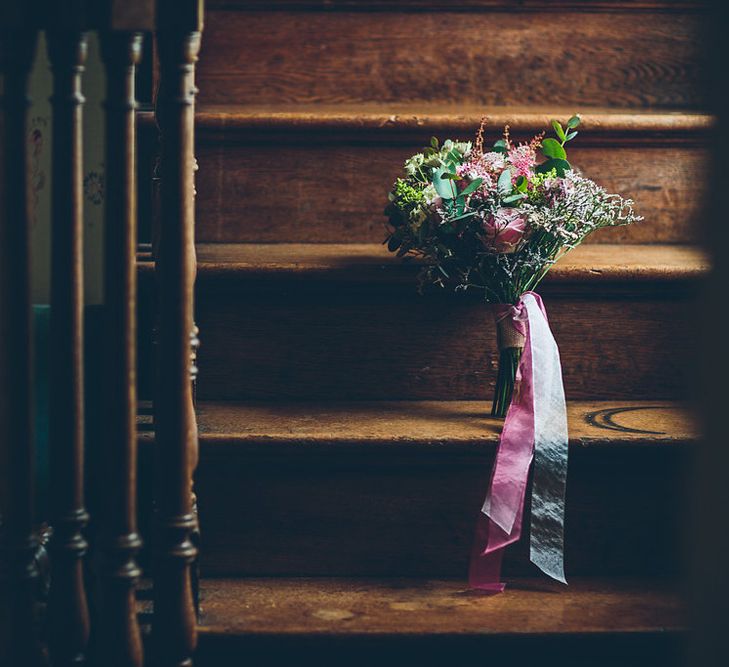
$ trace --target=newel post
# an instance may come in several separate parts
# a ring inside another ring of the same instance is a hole
[[[196,642],[196,622],[190,569],[197,551],[190,537],[197,524],[192,504],[192,475],[197,463],[197,429],[190,378],[194,373],[191,346],[194,337],[193,296],[196,267],[194,239],[194,66],[198,56],[202,26],[202,2],[191,0],[158,0],[156,37],[159,57],[159,87],[156,112],[161,142],[160,173],[160,232],[156,263],[158,319],[157,374],[155,397],[156,497],[153,644],[156,659],[161,667],[191,665]]]
[[[0,664],[39,667],[45,664],[45,657],[40,643],[35,608],[38,572],[34,558],[38,543],[34,523],[34,470],[31,327],[30,250],[31,199],[29,190],[27,144],[29,75],[36,51],[38,8],[30,1],[5,0],[0,7],[0,75],[2,79],[0,102],[0,542]]]

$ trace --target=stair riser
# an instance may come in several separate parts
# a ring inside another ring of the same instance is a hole
[[[330,635],[260,636],[213,634],[202,630],[195,662],[198,667],[219,667],[223,665],[251,662],[269,667],[288,667],[293,664],[300,664],[301,656],[306,655],[308,663],[321,667],[372,667],[408,667],[415,665],[426,667],[471,667],[475,664],[495,663],[521,666],[537,664],[546,667],[613,667],[645,667],[650,664],[665,667],[681,667],[685,666],[686,640],[682,633],[667,632],[593,633],[585,635],[551,636],[532,636],[517,632],[513,636],[493,638],[486,631],[480,636],[461,637],[454,635],[440,637],[426,634],[406,637],[372,638],[365,635],[342,638]]]
[[[600,14],[575,11],[515,13],[500,12],[306,11],[214,11],[206,18],[206,37],[198,69],[202,102],[267,104],[418,101],[507,105],[542,105],[698,108],[702,98],[700,13],[649,11],[640,14],[617,9]]]
[[[240,133],[231,131],[210,138],[202,127],[196,155],[201,168],[197,176],[197,239],[202,242],[380,242],[386,237],[384,209],[389,187],[402,172],[402,162],[429,141],[431,127],[397,142],[378,136],[370,142],[348,138],[338,141],[324,135],[288,132],[289,142],[271,132],[271,142]],[[608,190],[633,198],[645,222],[634,226],[600,231],[589,240],[596,242],[676,243],[693,241],[698,235],[697,222],[703,197],[708,150],[698,138],[678,143],[668,138],[638,145],[619,140],[590,145],[590,131],[588,127],[568,154],[573,164]],[[439,137],[472,138],[473,126],[466,132],[455,130]],[[502,131],[492,127],[493,140]]]
[[[465,576],[476,517],[484,496],[493,459],[493,446],[487,446],[483,454],[451,454],[448,448],[392,452],[386,447],[327,446],[318,452],[280,444],[274,451],[264,443],[257,450],[206,442],[203,436],[196,486],[203,528],[202,565],[204,575],[298,575]],[[660,574],[677,570],[676,535],[689,450],[683,447],[648,447],[571,449],[567,505],[566,556],[568,574]],[[526,540],[509,550],[505,567],[511,575],[533,574]]]
[[[280,286],[249,283],[250,292],[232,290],[231,281],[200,279],[196,318],[201,331],[199,395],[202,400],[296,399],[375,400],[402,399],[485,399],[492,396],[497,367],[496,337],[491,311],[479,301],[450,294],[417,295],[414,284],[366,288],[337,283],[322,286],[293,280]],[[684,287],[670,283],[659,285],[652,294],[645,285],[627,285],[633,294],[606,294],[607,285],[596,283],[575,294],[554,294],[554,284],[542,288],[554,333],[560,347],[568,399],[667,399],[684,397],[687,393],[684,366],[693,356],[691,327],[687,325],[690,300]]]

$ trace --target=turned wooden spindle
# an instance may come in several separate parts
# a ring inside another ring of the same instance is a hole
[[[35,558],[38,542],[34,529],[34,455],[32,393],[32,355],[30,265],[30,231],[31,219],[27,148],[28,116],[28,82],[38,37],[28,2],[5,2],[0,9],[0,74],[2,78],[0,102],[0,664],[38,667],[46,663],[40,642],[35,610],[38,573]]]
[[[137,667],[143,664],[143,651],[136,611],[135,589],[141,572],[135,560],[142,543],[137,530],[136,488],[137,466],[136,414],[137,410],[136,372],[136,324],[137,290],[136,263],[137,215],[136,166],[135,69],[141,58],[143,34],[128,29],[114,30],[119,23],[125,28],[147,29],[152,27],[153,3],[142,0],[126,1],[111,0],[103,4],[106,14],[102,17],[101,50],[107,76],[105,110],[106,183],[105,232],[104,428],[102,444],[104,467],[104,511],[100,521],[101,591],[99,662],[112,667]]]
[[[159,88],[156,111],[161,140],[160,175],[160,227],[156,263],[158,318],[157,375],[155,390],[156,476],[156,520],[154,584],[153,648],[158,665],[180,667],[191,664],[196,641],[196,622],[190,569],[197,553],[191,536],[197,524],[192,502],[192,474],[197,463],[197,429],[192,397],[191,336],[193,332],[193,294],[196,266],[194,238],[194,66],[199,51],[202,10],[202,2],[161,0],[158,4],[157,41],[159,60]]]
[[[52,115],[52,205],[50,415],[52,525],[54,533],[51,543],[52,578],[49,605],[49,641],[53,665],[59,666],[85,664],[89,634],[89,616],[83,576],[83,558],[88,548],[83,532],[89,518],[84,505],[83,314],[84,310],[83,285],[82,124],[83,96],[81,90],[81,79],[87,52],[86,34],[80,30],[58,25],[49,16],[48,51],[53,74]]]

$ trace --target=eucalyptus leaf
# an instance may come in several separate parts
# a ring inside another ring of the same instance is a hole
[[[578,132],[577,131],[573,131],[569,133],[568,133],[565,140],[568,141],[572,140],[574,137],[578,135]]]
[[[493,151],[496,152],[502,153],[506,153],[507,151],[506,143],[504,139],[500,139],[495,142],[493,146]]]
[[[497,184],[498,193],[502,196],[507,195],[511,193],[513,189],[512,180],[512,176],[511,172],[508,168],[499,176]]]
[[[543,140],[542,151],[546,157],[556,159],[566,159],[566,152],[557,140],[551,138]]]
[[[567,122],[567,127],[571,129],[575,128],[580,124],[581,120],[580,116],[578,114],[574,114]]]
[[[470,194],[479,188],[483,182],[483,178],[475,178],[471,183],[467,185],[465,189],[460,193],[462,197],[464,197]]]
[[[515,194],[505,197],[502,201],[506,204],[511,204],[526,198],[528,196],[523,193],[517,193],[519,194]]]
[[[560,123],[556,120],[552,120],[552,126],[560,140],[564,142],[566,140],[565,133]]]
[[[448,200],[453,199],[456,195],[454,183],[446,177],[444,180],[443,175],[447,172],[445,167],[440,167],[433,172],[433,184],[439,196],[444,199]]]

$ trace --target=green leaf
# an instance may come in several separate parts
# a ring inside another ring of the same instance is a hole
[[[434,149],[438,149],[439,147],[439,142],[437,138],[438,137],[433,136],[430,140],[430,146]]]
[[[514,203],[527,197],[527,195],[523,193],[517,193],[519,194],[514,194],[504,198],[502,201],[506,204]]]
[[[495,142],[493,146],[493,152],[506,153],[507,149],[505,140],[501,139]]]
[[[517,177],[516,183],[516,187],[517,191],[522,192],[526,192],[528,187],[528,182],[526,178],[522,175]]]
[[[566,159],[566,152],[557,140],[550,138],[543,140],[542,151],[546,157],[556,159]]]
[[[483,182],[483,178],[476,178],[469,184],[466,187],[460,194],[460,196],[464,197],[470,194],[479,188]]]
[[[574,114],[567,122],[567,127],[571,129],[575,128],[580,124],[581,120],[580,116],[578,114]]]
[[[558,176],[563,177],[566,171],[570,170],[571,166],[569,162],[563,159],[550,159],[536,167],[535,172],[538,173],[545,173],[555,169]]]
[[[578,132],[577,131],[573,131],[569,133],[568,133],[566,137],[565,141],[569,141],[573,139],[574,137],[578,135]]]
[[[461,220],[469,218],[474,216],[476,214],[472,211],[467,213],[466,213],[450,219],[451,224],[452,223]]]
[[[559,139],[563,142],[566,140],[565,133],[560,123],[556,120],[552,120],[552,126]]]
[[[456,196],[455,187],[451,180],[446,176],[444,179],[444,174],[448,173],[445,167],[440,167],[433,172],[433,184],[439,196],[444,199],[452,199]]]
[[[442,174],[440,178],[446,180],[462,180],[462,177],[454,173],[446,172]]]
[[[498,193],[502,196],[507,195],[511,193],[513,189],[512,182],[512,176],[511,171],[508,169],[500,174],[497,184]]]

